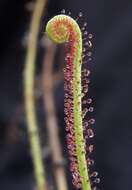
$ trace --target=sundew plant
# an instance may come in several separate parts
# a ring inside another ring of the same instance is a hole
[[[60,15],[55,16],[49,20],[46,26],[46,32],[49,38],[55,42],[60,44],[65,42],[66,50],[66,55],[65,60],[66,64],[64,70],[64,96],[65,94],[64,103],[64,108],[66,128],[67,134],[66,138],[67,140],[67,146],[69,155],[70,163],[70,170],[72,174],[72,182],[74,186],[78,189],[87,190],[97,190],[96,183],[99,183],[99,178],[97,177],[98,173],[89,169],[94,163],[93,159],[90,158],[90,155],[93,151],[93,145],[87,142],[88,140],[94,136],[94,133],[91,126],[96,121],[92,118],[86,119],[87,112],[93,112],[93,107],[90,105],[93,100],[89,98],[85,98],[88,91],[89,85],[89,81],[88,77],[90,73],[90,71],[86,69],[82,69],[82,63],[86,62],[90,60],[91,53],[89,50],[92,45],[91,41],[92,35],[87,32],[87,24],[85,21],[81,29],[76,21],[81,17],[82,17],[82,13],[79,13],[77,19],[73,19],[70,15],[65,15],[63,11]]]

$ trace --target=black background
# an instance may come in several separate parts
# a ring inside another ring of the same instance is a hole
[[[101,181],[100,185],[102,190],[130,190],[132,186],[132,182],[131,178],[132,174],[132,117],[132,105],[131,101],[132,93],[132,89],[131,85],[132,81],[132,1],[130,0],[75,0],[60,1],[51,0],[48,4],[45,17],[43,17],[42,24],[42,28],[44,28],[46,21],[52,16],[59,13],[62,8],[72,12],[73,16],[77,15],[80,10],[83,12],[85,20],[88,22],[88,28],[94,36],[94,41],[93,60],[91,66],[92,75],[91,76],[91,96],[94,97],[95,113],[96,124],[95,126],[96,168],[100,175]],[[22,98],[22,76],[24,65],[25,51],[21,43],[24,33],[28,30],[30,15],[25,9],[25,3],[30,1],[14,0],[1,0],[0,3],[0,120],[1,124],[0,126],[1,142],[2,140],[8,123],[11,117],[16,105]],[[17,145],[15,150],[11,150],[10,147],[5,147],[2,143],[0,150],[0,190],[17,189],[29,190],[32,183],[30,178],[31,166],[30,160],[25,145],[21,144]],[[63,101],[63,92],[61,95],[56,92],[56,96],[62,96],[61,98]],[[58,108],[63,105],[61,101],[58,101]],[[3,154],[3,153],[9,149],[10,155]],[[59,87],[63,90],[63,86]],[[3,170],[3,164],[5,165]]]

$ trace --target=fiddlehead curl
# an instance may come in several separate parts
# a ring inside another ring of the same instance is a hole
[[[58,43],[62,43],[70,41],[73,37],[73,34],[77,36],[76,37],[80,38],[81,37],[81,33],[78,25],[70,16],[62,15],[59,15],[55,16],[47,23],[46,28],[46,32],[49,38],[55,42]]]
[[[86,145],[84,135],[83,123],[83,119],[89,109],[82,110],[82,84],[81,75],[82,71],[81,69],[83,56],[82,39],[82,33],[76,21],[69,16],[61,14],[54,17],[47,23],[46,28],[46,32],[49,38],[56,43],[61,43],[68,42],[68,51],[66,55],[66,65],[64,69],[64,88],[65,94],[64,107],[65,117],[67,136],[67,144],[69,156],[70,161],[71,161],[70,165],[70,169],[72,173],[73,179],[73,185],[77,188],[84,190],[91,190],[91,182],[88,175],[88,171],[87,164],[90,165],[91,160],[86,158]],[[84,70],[85,77],[89,75],[89,72],[86,70]],[[87,91],[87,86],[84,90]],[[88,83],[87,80],[86,78],[86,83]]]

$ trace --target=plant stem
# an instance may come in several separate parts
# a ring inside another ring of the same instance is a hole
[[[31,150],[32,158],[33,159],[34,171],[37,184],[37,189],[40,190],[44,190],[46,185],[45,184],[45,173],[43,167],[43,162],[42,157],[40,144],[39,135],[36,118],[35,109],[34,90],[35,67],[36,53],[37,45],[37,41],[39,30],[40,21],[43,13],[43,10],[46,4],[46,0],[37,0],[34,9],[31,21],[29,32],[29,38],[26,59],[25,63],[24,76],[24,87],[25,105],[27,121],[27,125]]]
[[[66,109],[66,118],[68,122],[67,127],[68,128],[69,126],[69,133],[71,137],[70,142],[68,142],[71,148],[70,153],[73,157],[72,158],[77,161],[78,172],[77,170],[76,172],[76,165],[73,161],[74,168],[73,166],[72,170],[74,178],[74,184],[76,184],[78,189],[79,182],[80,183],[81,181],[81,186],[82,190],[91,190],[90,180],[89,179],[86,158],[85,147],[85,143],[83,134],[82,117],[82,105],[81,101],[82,95],[81,78],[81,74],[82,52],[82,34],[80,29],[79,26],[76,21],[69,16],[67,16],[62,14],[54,17],[50,20],[48,22],[46,26],[46,30],[48,37],[57,43],[61,43],[68,42],[69,40],[70,46],[70,55],[68,55],[68,61],[66,62],[68,65],[68,70],[66,66],[65,72],[66,78],[65,87],[67,84],[66,92],[70,94],[70,96],[74,96],[69,100],[73,103],[73,111],[69,108],[72,104]],[[69,125],[70,121],[72,123],[73,121],[73,125]],[[72,120],[71,111],[73,114],[73,118]],[[80,182],[78,179],[80,176]],[[66,103],[68,103],[66,98]],[[74,144],[76,146],[73,146],[73,142]],[[79,176],[78,178],[78,174],[79,172]]]
[[[53,163],[56,166],[53,172],[54,176],[55,176],[55,180],[57,188],[57,190],[68,190],[65,172],[64,165],[64,159],[62,153],[61,147],[61,143],[59,137],[59,128],[57,119],[55,111],[54,99],[53,94],[54,80],[53,67],[55,54],[56,50],[56,46],[48,39],[46,39],[47,41],[46,46],[46,50],[43,63],[42,76],[43,89],[44,95],[43,93],[44,106],[46,117],[46,125],[49,138],[49,143],[51,148]],[[55,80],[57,82],[58,82],[56,78]]]
[[[80,63],[82,52],[82,39],[80,36],[80,39],[78,43],[76,43],[76,46],[81,48],[80,49],[74,58],[73,78],[73,95],[74,119],[75,137],[76,148],[77,154],[78,166],[81,179],[82,185],[82,189],[85,190],[91,190],[90,184],[89,181],[87,165],[86,161],[85,150],[85,145],[83,133],[82,118],[82,107],[81,100],[82,96],[81,83],[81,61]]]

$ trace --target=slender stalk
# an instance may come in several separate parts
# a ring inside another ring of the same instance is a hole
[[[43,13],[43,10],[46,4],[46,0],[37,0],[34,9],[31,21],[29,32],[29,38],[27,52],[25,64],[24,75],[24,87],[25,105],[27,121],[27,125],[31,150],[32,160],[33,158],[34,171],[37,184],[37,189],[40,190],[44,190],[46,185],[45,182],[45,173],[43,167],[43,163],[41,151],[39,136],[36,118],[35,110],[34,91],[34,87],[35,67],[36,53],[37,45],[37,41],[39,30],[40,21]]]
[[[53,68],[55,53],[56,48],[55,45],[53,45],[49,39],[47,39],[48,43],[46,43],[46,51],[45,53],[43,66],[42,73],[43,93],[44,91],[43,97],[44,103],[44,107],[46,114],[46,124],[49,137],[49,142],[52,152],[52,153],[53,164],[56,166],[53,172],[54,173],[57,189],[58,190],[68,190],[66,179],[66,177],[64,167],[64,159],[62,155],[61,144],[59,138],[59,129],[55,111],[55,108],[53,95],[54,79]]]
[[[58,15],[54,17],[47,23],[46,30],[48,37],[54,41],[54,42],[59,43],[69,42],[69,46],[70,52],[66,57],[65,79],[64,88],[66,92],[65,97],[67,96],[69,97],[65,99],[65,111],[67,124],[68,138],[68,147],[70,154],[70,158],[72,161],[72,165],[71,170],[73,173],[73,184],[78,188],[82,188],[82,190],[91,190],[90,181],[89,179],[87,165],[85,151],[85,145],[83,133],[82,118],[82,107],[81,100],[82,96],[81,83],[81,69],[82,57],[81,59],[82,53],[82,36],[81,31],[76,21],[69,16],[63,15]]]

